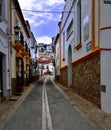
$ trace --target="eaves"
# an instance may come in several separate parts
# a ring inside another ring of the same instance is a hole
[[[15,8],[12,8],[16,10],[18,15],[19,15],[19,19],[20,18],[23,25],[25,29],[25,31],[28,37],[30,38],[30,35],[25,22],[21,9],[19,4],[18,0],[13,0],[13,2],[15,6]]]

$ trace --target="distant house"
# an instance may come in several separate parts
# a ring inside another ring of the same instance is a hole
[[[47,54],[48,53],[52,53],[52,45],[51,44],[47,44],[46,47]]]
[[[60,56],[61,56],[60,52],[60,48],[59,37],[61,35],[57,34],[52,40],[52,48],[54,55],[55,64],[54,65],[55,69],[54,74],[56,79],[58,80],[58,79],[60,75]]]
[[[28,20],[26,20],[26,24],[30,35],[29,41],[29,45],[30,57],[30,61],[29,59],[30,63],[31,64],[27,64],[27,68],[29,65],[29,70],[30,68],[29,73],[29,80],[32,81],[35,79],[37,79],[38,75],[38,68],[37,59],[39,54],[37,53],[39,53],[38,48],[37,42],[33,33],[31,30],[30,25]]]
[[[111,14],[109,13],[111,10],[111,4],[107,2],[102,1],[84,0],[86,1],[80,0],[66,0],[65,3],[64,9],[62,15],[61,22],[59,22],[59,36],[60,34],[59,40],[60,40],[59,44],[61,49],[60,54],[61,55],[60,60],[60,75],[59,82],[65,86],[68,87],[73,87],[74,91],[81,96],[85,98],[106,112],[111,113],[111,79],[111,24]],[[68,13],[65,12],[70,12]]]
[[[39,53],[39,57],[37,61],[38,61],[39,67],[39,71],[40,73],[38,74],[42,75],[46,74],[50,74],[50,72],[51,72],[53,67],[51,66],[53,66],[52,63],[52,45],[51,44],[49,45],[43,43],[39,43],[38,46]]]

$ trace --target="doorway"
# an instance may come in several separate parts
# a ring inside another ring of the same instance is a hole
[[[0,97],[3,97],[3,71],[2,73],[3,69],[3,58],[1,52],[0,54]]]
[[[24,64],[23,59],[19,57],[18,59],[17,57],[17,92],[19,93],[23,91],[24,79]]]
[[[72,63],[71,65],[72,61],[72,50],[71,45],[69,45],[68,52],[68,87],[71,87],[72,85]]]

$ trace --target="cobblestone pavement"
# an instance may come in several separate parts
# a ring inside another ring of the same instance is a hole
[[[67,88],[61,85],[56,82],[54,82],[56,87],[62,94],[71,104],[82,116],[91,126],[92,124],[93,129],[96,130],[111,130],[111,115],[104,112],[99,109],[91,104],[91,103],[74,93],[73,89],[71,88]],[[4,125],[10,118],[20,105],[28,94],[32,89],[34,86],[34,84],[29,85],[31,86],[25,87],[25,89],[21,96],[13,96],[9,102],[9,100],[4,102],[0,104],[0,130],[1,130]]]

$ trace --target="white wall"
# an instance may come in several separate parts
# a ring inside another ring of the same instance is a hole
[[[111,5],[109,4],[105,4],[102,2],[101,1],[100,10],[101,8],[100,14],[101,14],[100,16],[101,20],[101,24],[100,26],[102,30],[101,29],[100,36],[100,44],[101,48],[103,48],[101,52],[101,85],[105,85],[104,86],[106,90],[107,91],[101,91],[101,106],[102,110],[111,114],[111,13],[108,12],[111,12]]]
[[[9,80],[9,48],[8,44],[9,46],[8,39],[5,39],[0,33],[0,53],[2,53],[3,65],[3,71],[2,69],[3,75],[3,86],[4,94],[3,92],[4,96],[7,96],[7,89],[11,88],[10,87]]]
[[[61,67],[63,67],[68,64],[68,46],[71,45],[72,45],[72,50],[74,47],[74,31],[73,32],[67,41],[67,29],[69,25],[74,18],[74,13],[75,15],[74,10],[74,6],[72,6],[72,1],[67,1],[66,4],[67,4],[64,9],[64,12],[72,11],[70,12],[72,13],[64,13],[62,19],[61,28],[62,28],[61,39],[61,44],[62,42],[61,49],[61,53],[62,53],[61,57],[62,55],[61,59],[65,58],[65,61],[62,60],[61,65]],[[65,32],[65,43],[63,43],[63,32]],[[63,57],[63,51],[65,51],[65,57]],[[63,49],[63,44],[65,44],[65,50],[63,50],[64,48]],[[73,30],[74,30],[74,26],[73,25]],[[72,24],[75,25],[75,23]]]
[[[2,13],[6,16],[3,16],[3,21],[0,22],[0,53],[2,54],[3,64],[3,71],[2,69],[3,77],[3,96],[6,96],[7,98],[8,93],[7,95],[7,90],[10,89],[11,85],[10,87],[10,79],[9,75],[10,77],[10,73],[9,70],[10,72],[9,63],[9,51],[10,53],[9,48],[10,50],[9,46],[10,48],[9,43],[9,36],[7,35],[8,31],[8,24],[9,18],[8,20],[9,16],[8,18],[9,14],[8,13],[9,5],[8,7],[9,3],[8,5],[9,1],[7,0],[2,2],[6,3],[5,4],[5,6],[4,13]]]
[[[86,45],[92,41],[91,30],[91,14],[92,12],[91,7],[92,9],[91,5],[91,1],[87,0],[83,1],[81,1],[81,16],[82,14],[81,19],[81,39],[82,47],[78,50],[75,49],[75,47],[76,47],[78,43],[77,42],[77,5],[78,1],[76,1],[75,6],[75,16],[74,21],[75,19],[74,23],[75,27],[74,25],[74,32],[75,36],[74,39],[75,37],[74,42],[74,46],[73,61],[74,61],[88,54],[89,52],[90,54],[90,50],[88,51],[86,51]],[[85,40],[84,36],[85,34],[85,29],[87,22],[88,24],[87,26],[89,30],[89,35],[87,39]]]
[[[111,113],[111,51],[102,51],[101,54],[101,85],[105,85],[106,89],[106,92],[102,92],[101,90],[101,106],[102,110],[106,112]]]
[[[102,0],[100,6],[101,11],[100,15],[101,19],[101,28],[104,27],[111,26],[111,12],[110,14],[111,10],[111,4],[104,4]]]
[[[101,72],[100,71],[101,77],[101,85],[105,85],[106,89],[106,92],[101,92],[101,104],[102,110],[107,111],[105,112],[111,113],[111,12],[111,4],[105,4],[104,5],[103,0],[100,0],[100,29],[98,25],[99,25],[99,9],[98,0],[95,0],[95,26],[94,24],[95,32],[95,47],[99,45],[99,28],[100,30],[100,48],[104,48],[101,51],[101,58],[100,62]],[[75,47],[78,43],[77,42],[77,4],[78,0],[75,3],[73,8],[71,9],[75,12],[74,13],[70,13],[69,17],[67,13],[65,13],[63,14],[62,21],[62,29],[61,38],[62,48],[63,46],[63,33],[65,30],[65,35],[69,23],[72,18],[74,19],[74,30],[73,34],[68,41],[65,41],[65,61],[62,61],[62,67],[65,67],[63,66],[68,65],[67,61],[68,47],[70,43],[72,47],[72,62],[75,61],[88,54],[91,53],[92,50],[87,51],[86,48],[86,47],[88,43],[92,43],[92,1],[86,0],[85,1],[81,0],[81,14],[82,12],[81,20],[81,24],[82,46],[79,50],[76,50]],[[85,27],[86,23],[88,23],[89,33],[89,37],[85,40],[84,36],[85,32]],[[64,9],[64,11],[69,11],[72,5],[70,0],[67,0],[67,4]],[[63,56],[63,47],[62,49],[62,54]],[[65,22],[66,20],[66,24]],[[62,58],[64,57],[60,57]]]
[[[11,72],[12,72],[11,76],[12,78],[16,78],[16,51],[13,47],[12,51],[12,55],[11,60],[12,60],[11,67]]]
[[[73,4],[73,8],[72,6],[72,2],[71,1],[67,1],[67,5],[65,6],[64,11],[69,11],[71,8],[71,12],[68,16],[68,13],[64,13],[62,18],[62,22],[61,26],[62,30],[61,36],[62,50],[62,57],[63,55],[63,32],[65,32],[65,36],[66,38],[66,32],[70,22],[71,22],[72,18],[74,20],[73,25],[73,32],[69,39],[67,40],[65,39],[65,61],[62,61],[62,67],[68,64],[68,48],[70,44],[72,48],[72,62],[75,61],[91,52],[91,50],[87,51],[86,50],[86,46],[89,42],[90,44],[92,40],[91,27],[91,19],[92,21],[91,12],[92,14],[91,6],[92,8],[91,3],[92,2],[88,0],[82,1],[80,2],[82,2],[81,5],[81,10],[82,14],[81,19],[81,37],[82,47],[78,50],[75,49],[75,47],[76,47],[78,43],[77,42],[77,6],[78,0]],[[87,23],[89,24],[88,27],[89,31],[89,35],[88,39],[85,40],[84,38],[85,32],[85,27]]]
[[[56,47],[55,60],[56,63],[55,68],[55,75],[60,75],[60,50],[59,41],[57,39]]]

